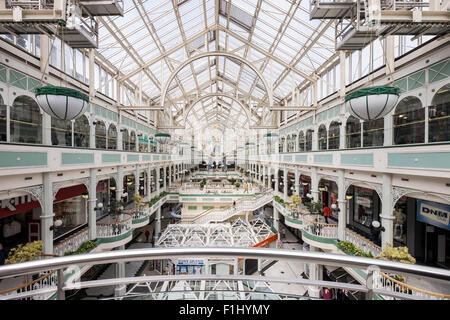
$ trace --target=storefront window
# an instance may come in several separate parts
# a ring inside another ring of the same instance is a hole
[[[284,151],[284,149],[285,139],[286,141],[285,137],[282,137],[279,145],[279,153],[283,153]]]
[[[308,130],[307,130],[306,134],[305,151],[311,151],[312,149],[312,137],[313,131],[314,130],[310,129]]]
[[[432,104],[429,108],[429,142],[450,141],[450,84],[447,84],[437,91],[432,100]]]
[[[339,149],[340,131],[340,125],[338,122],[334,121],[333,121],[330,125],[328,136],[328,149],[332,150]]]
[[[106,149],[106,139],[107,141],[106,132],[106,127],[105,125],[102,121],[98,121],[95,128],[95,136],[96,148],[99,149]]]
[[[290,150],[291,152],[295,152],[297,150],[295,150],[297,138],[297,135],[295,134],[293,134],[291,139],[291,143]]]
[[[298,141],[298,151],[305,151],[305,137],[303,131],[300,131]]]
[[[51,120],[51,135],[52,145],[67,146],[72,146],[72,122],[70,121],[66,121],[57,119],[52,117]]]
[[[129,134],[127,129],[121,129],[123,130],[122,134],[122,138],[123,150],[129,150]]]
[[[147,136],[143,136],[141,135],[138,140],[139,140],[139,151],[142,152],[147,152],[148,150],[148,140]]]
[[[143,196],[147,195],[147,176],[146,172],[142,172],[140,173],[139,182],[139,193],[142,197]]]
[[[327,148],[327,133],[326,126],[322,124],[323,125],[320,125],[318,132],[318,144],[319,150],[326,150]]]
[[[96,188],[96,192],[97,204],[100,203],[104,204],[102,208],[98,210],[96,210],[96,219],[98,220],[102,217],[108,214],[108,210],[110,202],[110,189],[108,189],[112,186],[115,187],[115,183],[113,179],[105,180],[103,180],[99,181]],[[110,183],[112,180],[112,184]]]
[[[88,148],[89,146],[89,122],[86,116],[82,115],[81,117],[77,118],[74,122],[74,146],[77,147],[81,147]]]
[[[126,203],[129,203],[133,201],[135,192],[136,192],[135,181],[135,177],[132,173],[131,175],[128,175],[123,178],[123,187],[124,193],[127,193],[127,197],[125,199]]]
[[[395,113],[393,117],[394,139],[394,144],[403,144],[424,143],[425,121],[425,110],[422,106],[421,101],[416,97],[410,96],[402,99],[398,104],[395,110]]]
[[[113,149],[113,150],[117,148],[117,131],[115,125],[111,124],[109,127],[108,132],[108,149]]]
[[[54,228],[54,239],[55,239],[69,232],[77,227],[87,223],[87,200],[82,198],[81,196],[77,196],[54,204],[54,208],[55,220],[62,220],[62,225]]]
[[[357,222],[366,226],[366,227],[370,227],[373,220],[374,214],[374,205],[373,200],[375,191],[371,189],[355,186],[354,187],[354,200],[353,221]]]
[[[130,135],[130,149],[128,150],[135,151],[136,149],[136,135],[134,131],[132,131]]]
[[[11,142],[32,143],[38,144],[42,142],[42,116],[37,102],[30,97],[26,96],[19,96],[14,101],[11,110],[10,122]]]
[[[407,198],[408,197],[404,196],[398,200],[394,207],[393,214],[395,218],[393,222],[393,238],[398,242],[406,246],[407,242],[406,232],[407,230]]]
[[[379,146],[383,146],[384,138],[384,118],[368,121],[363,122],[363,146],[366,147]]]
[[[357,148],[361,147],[361,127],[360,120],[353,116],[350,116],[347,121],[346,126],[346,148]]]
[[[7,135],[6,131],[7,125],[6,118],[7,108],[5,104],[4,103],[2,96],[0,96],[0,141],[6,141],[7,139]]]

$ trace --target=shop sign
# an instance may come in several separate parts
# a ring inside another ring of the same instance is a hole
[[[417,220],[423,222],[439,227],[444,228],[450,230],[450,206],[438,203],[425,201],[423,200],[418,200],[418,205]]]
[[[176,264],[179,265],[202,265],[204,264],[204,260],[200,259],[179,259],[181,260],[177,260]]]
[[[371,200],[365,197],[356,196],[355,200],[356,202],[356,204],[361,205],[365,207],[371,207]]]

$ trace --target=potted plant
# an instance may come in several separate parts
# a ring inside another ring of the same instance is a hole
[[[239,188],[240,187],[240,183],[238,182],[235,183],[236,188]]]
[[[323,203],[319,201],[312,201],[308,203],[306,203],[306,205],[311,213],[311,214],[316,215],[315,219],[318,220],[318,215],[320,214],[323,207]]]
[[[406,246],[400,247],[394,247],[389,242],[379,255],[374,258],[378,259],[387,260],[397,262],[407,263],[412,264],[416,264],[416,259],[408,252],[408,248]],[[398,275],[391,275],[393,278],[402,282],[405,282],[405,277]]]
[[[9,253],[8,258],[5,260],[5,264],[9,264],[20,263],[28,261],[35,260],[41,256],[43,244],[42,240],[39,240],[28,243],[24,245],[20,244],[16,247],[11,249]]]
[[[290,197],[292,201],[292,202],[295,206],[297,212],[299,212],[299,209],[302,202],[302,200],[300,196],[296,194],[295,194]]]
[[[117,219],[115,220],[120,219],[120,218],[123,213],[123,212],[125,205],[124,201],[120,200],[112,200],[110,203],[110,214],[114,216]]]

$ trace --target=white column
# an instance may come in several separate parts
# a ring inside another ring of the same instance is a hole
[[[277,244],[279,243],[280,239],[279,222],[279,213],[274,204],[275,200],[273,200],[273,223],[274,227],[277,231],[278,236],[277,240]]]
[[[172,167],[170,164],[168,168],[169,173],[169,177],[168,186],[169,187],[171,186],[172,178]]]
[[[312,139],[312,150],[310,151],[317,151],[318,149],[318,127],[316,124],[313,128]]]
[[[52,145],[51,132],[51,116],[48,114],[44,112],[42,115],[42,140],[44,145]]]
[[[284,168],[283,173],[283,190],[284,200],[287,200],[288,198],[288,172],[287,168]]]
[[[160,192],[160,168],[158,167],[156,167],[156,184],[155,182],[156,192],[158,196]]]
[[[159,206],[156,212],[155,221],[154,241],[155,245],[157,241],[158,241],[160,232],[161,232],[161,206]]]
[[[89,141],[90,147],[91,149],[95,149],[96,145],[95,132],[95,127],[96,127],[93,123],[95,119],[95,116],[93,112],[93,108],[91,108],[91,115],[89,131],[89,136],[90,134]]]
[[[90,191],[88,202],[88,214],[89,236],[89,240],[93,240],[97,238],[96,229],[96,202],[97,200],[96,195],[97,179],[96,174],[96,170],[97,169],[94,168],[90,169],[89,191]]]
[[[117,150],[123,150],[123,138],[122,140],[123,133],[119,130],[121,130],[121,126],[119,123],[117,126],[118,133],[117,131]]]
[[[346,219],[347,205],[347,201],[345,197],[346,192],[345,187],[345,177],[344,173],[345,173],[343,169],[338,169],[338,206],[339,210],[338,217],[338,239],[344,242],[345,238]]]
[[[163,170],[163,189],[166,190],[167,190],[167,188],[166,169],[167,169],[164,165]]]
[[[294,185],[295,189],[295,193],[296,195],[300,195],[300,181],[299,183],[300,177],[300,172],[298,168],[296,168],[295,171],[295,181]]]
[[[148,199],[150,199],[151,191],[151,170],[150,166],[145,169],[147,174],[147,194],[146,192]]]
[[[54,216],[53,209],[53,191],[51,177],[51,173],[43,173],[43,188],[41,214],[40,218],[41,220],[41,238],[43,242],[43,250],[42,250],[44,254],[53,254],[53,230],[49,230],[53,225],[53,220]]]
[[[135,194],[139,194],[140,192],[140,179],[139,181],[140,177],[140,172],[139,165],[136,165],[135,176]]]
[[[381,219],[381,226],[384,227],[385,231],[381,233],[381,240],[382,248],[385,248],[388,243],[393,244],[393,221],[395,218],[393,215],[392,181],[392,174],[388,173],[383,173],[382,178],[382,214],[380,215]]]
[[[322,278],[323,266],[321,265],[310,263],[309,266],[310,280],[322,280]],[[308,292],[310,297],[319,298],[320,296],[320,288],[316,286],[308,286]],[[310,251],[312,252],[316,252],[320,251],[319,249],[313,246],[310,246]]]
[[[345,149],[345,129],[346,125],[345,121],[342,120],[342,123],[339,128],[339,149]]]
[[[262,165],[262,182],[264,189],[266,186],[266,169],[264,165]]]
[[[118,262],[117,261],[115,270],[116,278],[125,278],[126,274],[125,271],[125,262]],[[122,285],[117,285],[114,290],[114,295],[117,296],[115,297],[124,295],[126,292],[126,285],[124,284],[120,284]],[[117,246],[116,250],[125,250],[125,247],[126,246],[122,245],[118,247]]]
[[[277,194],[279,190],[278,175],[278,168],[276,168],[278,167],[274,168],[274,177],[275,183],[274,181],[275,190],[275,194]]]
[[[319,184],[317,172],[317,167],[311,167],[311,193],[313,201],[317,202],[318,200],[319,202],[319,197],[318,184]]]

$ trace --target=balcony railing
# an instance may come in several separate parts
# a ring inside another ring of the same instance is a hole
[[[126,233],[132,229],[132,216],[128,214],[123,214],[115,217],[109,215],[107,216],[99,222],[97,222],[97,238],[112,238],[120,236]]]
[[[320,222],[320,216],[316,214],[304,214],[302,217],[303,231],[309,233],[309,234],[320,238],[333,239],[338,239],[338,224],[331,224]]]
[[[54,246],[54,254],[58,256],[62,256],[67,252],[75,251],[79,248],[81,244],[89,240],[89,227],[87,227],[70,236]]]
[[[379,255],[381,253],[382,249],[381,247],[373,243],[372,242],[353,231],[347,228],[345,230],[345,241],[353,243],[357,248],[362,250],[368,253],[370,252],[374,257]]]

